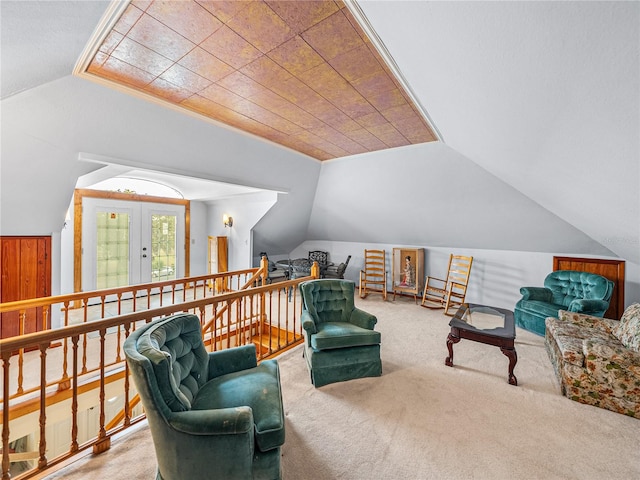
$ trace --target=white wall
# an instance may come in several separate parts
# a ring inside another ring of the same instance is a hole
[[[618,1],[532,1],[510,2],[364,1],[359,4],[414,91],[431,116],[447,144],[557,216],[622,257],[640,263],[640,58],[640,2]]]
[[[544,279],[553,269],[553,256],[560,253],[530,252],[467,248],[433,247],[422,244],[383,244],[351,242],[305,241],[290,253],[290,258],[306,258],[310,250],[325,250],[330,252],[330,260],[335,263],[343,262],[348,255],[352,255],[344,277],[359,284],[359,272],[364,266],[364,249],[384,249],[387,255],[388,289],[391,290],[391,268],[393,247],[425,248],[425,275],[432,275],[444,279],[450,254],[466,255],[474,257],[466,300],[470,302],[484,304],[513,310],[515,304],[521,297],[519,290],[521,286],[543,286]],[[640,285],[637,265],[626,261],[625,306],[640,301]],[[594,257],[580,254],[581,257]]]
[[[124,165],[286,192],[268,214],[274,221],[255,225],[258,219],[253,217],[241,242],[249,241],[248,232],[253,228],[258,236],[287,251],[304,240],[320,166],[318,161],[245,134],[209,123],[185,114],[70,76],[68,76],[2,100],[0,202],[0,235],[61,235],[61,248],[53,251],[53,265],[60,265],[60,271],[53,271],[55,287],[60,278],[57,294],[73,291],[72,268],[73,255],[67,234],[73,231],[72,221],[63,231],[65,218],[77,179],[103,165],[78,160],[81,153],[112,158]],[[212,226],[207,224],[208,213],[196,204],[192,212],[192,274],[206,273],[207,237]],[[251,264],[250,241],[247,250],[239,253],[234,262],[243,268]],[[246,225],[244,215],[238,214],[238,226]]]
[[[318,161],[244,133],[204,121],[198,118],[74,77],[69,76],[2,100],[2,159],[0,232],[5,235],[23,234],[46,234],[60,230],[77,178],[102,166],[77,160],[80,153],[117,159],[119,164],[284,192],[288,193],[289,200],[278,204],[275,210],[280,217],[293,219],[282,232],[283,238],[293,247],[305,238],[306,225],[320,168]],[[47,198],[46,206],[41,200]]]
[[[253,245],[252,236],[254,227],[259,221],[277,202],[278,194],[274,192],[262,192],[254,194],[249,194],[208,203],[208,212],[209,236],[228,236],[229,270],[239,270],[253,267]],[[225,227],[222,218],[225,213],[233,218],[233,227]]]
[[[541,285],[544,278],[552,269],[553,255],[624,259],[626,263],[625,304],[640,302],[640,263],[633,257],[621,257],[443,143],[431,143],[382,151],[323,163],[309,226],[307,240],[289,254],[306,258],[310,246],[318,244],[349,245],[348,249],[336,251],[338,260],[356,252],[362,255],[365,245],[378,244],[392,246],[422,246],[428,248],[426,272],[430,271],[430,252],[443,251],[444,265],[450,251],[477,252],[478,264],[474,265],[475,272],[483,272],[484,280],[474,282],[481,290],[469,294],[507,308],[518,300],[519,287],[526,285]],[[640,229],[640,219],[629,218],[630,222]],[[350,263],[346,273],[360,270]],[[505,287],[504,277],[512,277]]]
[[[195,276],[204,275],[208,273],[207,263],[208,259],[208,238],[209,222],[206,203],[195,201],[190,201],[190,211],[191,215],[190,222],[190,237],[191,242],[190,249],[190,276]]]
[[[436,246],[547,252],[577,252],[588,254],[613,255],[610,251],[583,233],[443,143],[434,142],[386,150],[323,163],[309,224],[307,239],[342,241],[360,241],[364,239],[376,243],[398,242]]]

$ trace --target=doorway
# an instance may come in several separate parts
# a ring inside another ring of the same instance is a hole
[[[182,278],[188,275],[189,242],[188,237],[189,202],[185,200],[166,199],[139,195],[77,189],[75,194],[74,259],[76,263],[74,281],[74,291],[87,291]]]
[[[83,291],[112,288],[136,284],[175,279],[184,276],[185,252],[184,243],[178,242],[179,237],[184,239],[184,206],[93,198],[85,198],[83,204],[83,258],[82,287]]]
[[[228,238],[225,236],[208,236],[208,274],[228,272]],[[220,278],[216,280],[215,285],[216,293],[221,293],[227,291],[230,287],[224,279]]]

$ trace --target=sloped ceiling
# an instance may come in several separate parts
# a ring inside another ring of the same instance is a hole
[[[640,76],[640,2],[467,2],[397,1],[393,2],[360,2],[362,9],[421,102],[426,105],[445,142],[454,149],[617,254],[636,263],[640,262]]]
[[[421,103],[427,108],[445,143],[450,147],[622,258],[640,264],[640,91],[640,2],[437,2],[367,1],[358,3]],[[107,6],[107,2],[37,2],[4,0],[0,2],[2,27],[2,104],[7,97],[70,74],[83,47]],[[111,99],[95,87],[82,92],[96,96],[96,106]],[[124,125],[113,133],[134,142]],[[130,114],[137,108],[134,102],[122,102]],[[30,133],[9,131],[3,125],[3,133],[18,133],[28,140]],[[359,231],[357,215],[347,227]],[[64,88],[77,88],[75,82],[65,79]],[[398,243],[410,237],[398,230]],[[72,118],[68,123],[82,125],[83,118]],[[290,181],[284,180],[272,183],[285,188]],[[60,152],[60,160],[77,152]],[[411,192],[414,201],[420,200],[420,192]],[[198,144],[188,145],[197,156]],[[73,98],[72,92],[64,90],[63,96]],[[3,157],[3,178],[8,173]],[[12,150],[8,152],[23,155],[24,150]],[[356,179],[346,179],[343,189]],[[144,113],[151,118],[155,109]],[[335,239],[343,234],[333,231]]]
[[[342,161],[323,163],[309,226],[309,238],[335,240],[337,236],[341,241],[358,243],[364,238],[370,242],[397,245],[399,232],[407,245],[467,249],[471,248],[502,251],[515,250],[529,252],[543,251],[564,254],[588,253],[592,255],[612,256],[612,252],[581,231],[539,205],[442,142],[431,143],[372,153]],[[362,176],[365,171],[367,181],[349,188],[331,188],[347,179]],[[389,164],[396,165],[392,170],[388,168]],[[343,205],[354,205],[347,210]]]
[[[109,1],[9,1],[1,0],[0,5],[0,18],[2,25],[0,32],[0,50],[1,73],[0,94],[3,99],[23,91],[68,75],[73,71],[74,65],[105,11],[109,5]]]

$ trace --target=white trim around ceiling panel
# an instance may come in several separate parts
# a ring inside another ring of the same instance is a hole
[[[90,75],[86,73],[86,70],[104,40],[108,34],[113,28],[130,3],[130,0],[113,0],[109,5],[106,10],[84,48],[73,69],[73,75],[84,77]]]
[[[411,88],[395,61],[367,18],[361,8],[355,0],[343,0],[348,9],[368,36],[373,44],[385,61],[392,72],[401,84],[416,106],[416,107],[435,135],[438,141],[444,142],[441,134],[435,125],[424,106],[421,103]]]

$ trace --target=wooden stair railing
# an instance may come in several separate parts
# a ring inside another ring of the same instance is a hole
[[[125,425],[129,416],[128,412],[129,412],[140,402],[140,398],[139,394],[135,394],[133,398],[127,403],[124,409],[123,409],[110,420],[105,427],[107,431],[111,430],[121,423],[124,419]]]
[[[268,263],[263,256],[261,260],[261,265],[250,278],[239,290],[245,290],[255,285],[258,280],[261,279],[261,282],[264,286],[268,273]],[[202,328],[203,335],[211,328],[213,324],[219,320],[227,310],[229,307],[229,305],[224,305],[222,309],[216,313],[216,314],[212,319],[205,323],[205,324]],[[234,300],[235,303],[238,300]]]
[[[64,317],[62,325],[66,326],[76,323],[88,323],[106,316],[107,304],[113,310],[114,304],[118,315],[122,315],[125,306],[134,312],[152,309],[152,298],[157,299],[160,308],[168,301],[173,305],[178,300],[187,301],[189,290],[191,299],[216,297],[215,292],[208,290],[207,283],[212,279],[223,279],[229,286],[238,288],[241,284],[241,279],[250,275],[255,276],[257,268],[206,275],[124,287],[46,297],[10,302],[0,303],[0,313],[18,312],[21,322],[20,333],[24,334],[24,320],[27,310],[41,307],[43,314],[42,324],[44,332],[54,307],[59,305]],[[56,344],[62,346],[64,352],[62,356],[62,379],[47,383],[47,387],[55,384],[60,391],[70,387],[68,371],[69,366],[67,360],[69,349],[69,339],[64,339]],[[17,381],[18,381],[17,396],[35,392],[39,387],[25,388],[23,384],[24,376],[22,372],[24,364],[24,355],[27,350],[19,350],[17,360],[19,371]],[[88,373],[90,369],[87,364],[87,352],[88,340],[85,333],[81,338],[80,348],[82,352],[81,373]],[[120,348],[122,331],[118,328],[117,352],[113,363],[117,363],[123,360]],[[146,302],[140,302],[140,291],[146,296]],[[74,304],[80,304],[80,308],[73,308]],[[164,299],[166,294],[170,294],[170,298]]]
[[[189,311],[199,316],[202,325],[213,324],[208,320],[226,305],[225,323],[220,325],[211,340],[214,348],[225,348],[250,342],[259,343],[258,361],[302,343],[302,329],[299,318],[301,307],[298,296],[294,294],[290,302],[285,292],[290,288],[296,290],[300,282],[319,277],[319,268],[315,264],[311,276],[271,285],[266,284],[266,269],[250,270],[251,279],[236,288],[257,284],[260,277],[262,285],[212,296],[77,324],[0,340],[0,359],[2,363],[2,397],[0,401],[2,432],[2,479],[9,479],[10,463],[19,457],[9,455],[10,425],[29,413],[40,416],[35,437],[40,439],[36,449],[36,468],[17,476],[18,480],[30,478],[87,448],[93,448],[94,453],[100,453],[110,447],[110,439],[113,434],[123,430],[143,419],[145,415],[131,416],[136,401],[135,392],[129,378],[127,366],[121,354],[121,344],[139,322],[147,322],[175,313]],[[72,419],[71,442],[68,451],[52,459],[47,458],[47,407],[66,400],[71,404],[69,415]],[[98,390],[99,430],[93,439],[79,441],[78,430],[79,396],[93,390]],[[105,403],[107,386],[111,391],[115,387],[121,388],[125,406],[116,418],[106,421]],[[38,386],[25,388],[23,377],[40,381]],[[60,343],[72,345],[69,350],[51,346]],[[98,366],[88,363],[92,356],[98,356]],[[216,335],[225,335],[225,342],[218,342]],[[25,365],[28,369],[28,375],[22,375]],[[100,311],[103,307],[99,304],[94,307]],[[30,348],[35,348],[28,354],[23,353]],[[64,382],[65,388],[58,388]]]

